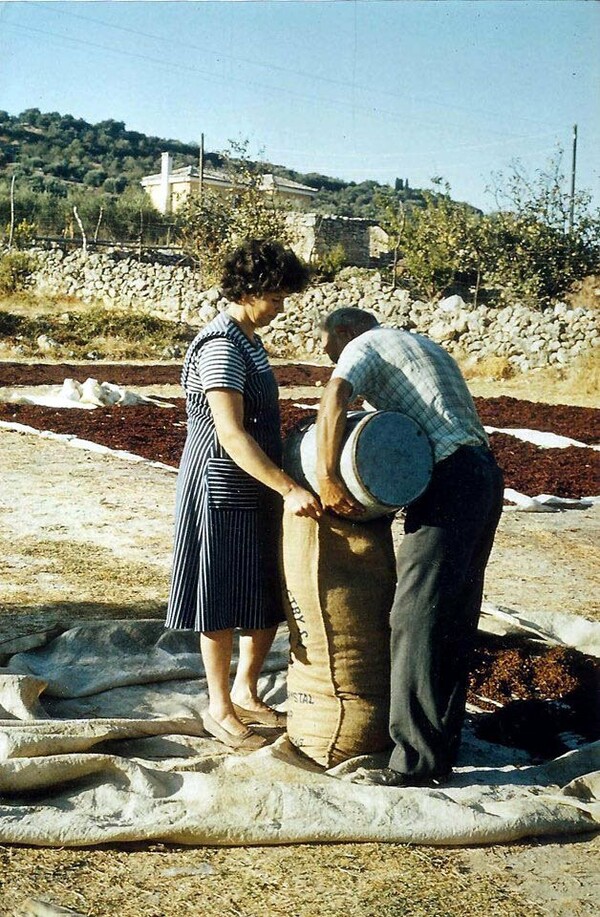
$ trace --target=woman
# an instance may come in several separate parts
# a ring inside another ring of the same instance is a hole
[[[188,432],[178,477],[174,562],[166,627],[193,628],[200,633],[200,646],[207,678],[209,706],[202,716],[205,731],[231,747],[253,749],[267,742],[247,724],[283,725],[286,718],[260,701],[257,695],[257,678],[283,616],[278,568],[278,533],[281,515],[281,497],[289,512],[318,519],[322,512],[318,500],[281,470],[281,442],[277,384],[256,329],[267,325],[282,310],[286,296],[305,288],[309,274],[294,254],[278,243],[252,239],[239,247],[226,262],[221,284],[230,306],[197,335],[186,354],[182,376],[188,416]],[[239,660],[231,691],[229,685],[234,629],[240,629]]]

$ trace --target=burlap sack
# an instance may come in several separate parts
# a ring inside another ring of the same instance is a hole
[[[288,675],[288,732],[291,742],[319,764],[330,767],[357,755],[381,751],[390,745],[388,729],[389,701],[389,615],[396,579],[390,519],[378,519],[368,523],[355,524],[327,515],[320,523],[285,512],[283,526],[283,566],[289,600],[288,616],[291,638],[291,659]]]

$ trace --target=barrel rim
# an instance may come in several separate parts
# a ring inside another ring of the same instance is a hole
[[[353,472],[360,481],[363,488],[376,505],[396,510],[403,509],[422,495],[429,485],[434,465],[433,458],[433,452],[429,438],[419,423],[402,411],[386,410],[367,411],[365,416],[357,425],[354,431],[356,435],[353,442],[350,456]],[[387,414],[400,416],[412,423],[424,438],[425,442],[429,448],[430,464],[429,472],[422,487],[406,504],[390,504],[371,492],[358,468],[357,455],[361,430],[375,417]]]

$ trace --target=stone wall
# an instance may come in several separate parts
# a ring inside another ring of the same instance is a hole
[[[193,312],[196,318],[201,294],[208,303],[220,298],[218,291],[203,293],[197,271],[181,257],[153,254],[150,260],[139,260],[135,255],[118,249],[101,252],[88,252],[86,257],[80,249],[68,252],[58,247],[47,249],[32,249],[30,252],[38,263],[31,280],[33,289],[39,294],[73,296],[87,303],[98,302],[123,308],[142,311],[173,320],[188,320]]]
[[[378,273],[345,268],[333,282],[319,285],[289,298],[285,313],[277,317],[262,336],[273,355],[309,358],[319,353],[317,323],[322,316],[333,309],[348,305],[369,309],[384,323],[425,333],[452,351],[462,351],[473,358],[504,357],[520,371],[555,364],[565,364],[600,342],[598,304],[573,309],[562,302],[542,312],[519,304],[472,307],[456,295],[435,304],[416,300],[404,289],[391,290]],[[202,291],[197,272],[184,264],[146,263],[120,253],[88,254],[87,259],[78,251],[67,255],[57,248],[49,251],[34,251],[39,265],[31,280],[36,292],[74,296],[85,302],[97,301],[122,308],[147,312],[171,320],[203,325],[227,305],[217,288]]]
[[[534,310],[517,303],[495,307],[487,305],[474,308],[455,295],[434,304],[416,300],[404,289],[391,290],[376,273],[354,276],[343,270],[336,281],[313,288],[298,296],[290,297],[285,313],[277,317],[262,337],[273,351],[285,355],[298,351],[310,354],[318,352],[318,332],[314,330],[319,317],[336,308],[347,305],[368,309],[373,312],[382,323],[426,334],[452,352],[467,354],[475,361],[489,357],[503,357],[518,370],[523,372],[553,364],[566,365],[578,355],[600,344],[599,309],[591,307],[569,308],[564,302],[544,311]]]
[[[293,247],[297,254],[307,262],[313,261],[337,246],[341,246],[344,250],[346,263],[355,266],[367,268],[375,265],[387,252],[387,235],[374,220],[308,213],[290,213],[288,217],[288,222],[294,235]]]

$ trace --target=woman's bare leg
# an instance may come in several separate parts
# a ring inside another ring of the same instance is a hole
[[[265,658],[271,647],[277,630],[277,626],[265,629],[241,631],[239,641],[239,658],[237,670],[231,691],[231,697],[236,704],[246,709],[258,711],[267,708],[265,704],[259,700],[257,693],[257,683]]]
[[[200,649],[206,673],[209,701],[208,713],[221,726],[233,735],[241,735],[247,731],[247,727],[240,722],[233,709],[230,693],[230,686],[229,681],[233,642],[233,629],[228,629],[211,632],[201,633],[200,638]]]

